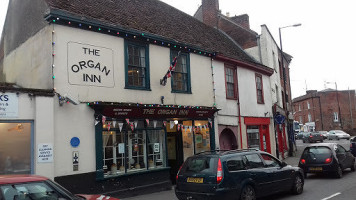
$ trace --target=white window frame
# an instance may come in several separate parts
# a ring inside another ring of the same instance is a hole
[[[312,121],[312,117],[310,113],[308,115],[308,122],[311,122]]]
[[[334,112],[333,115],[333,120],[334,122],[338,122],[339,120],[338,116],[338,112]]]
[[[307,100],[307,108],[310,109],[310,104]]]

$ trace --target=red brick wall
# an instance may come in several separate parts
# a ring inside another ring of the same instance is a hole
[[[319,92],[312,94],[306,94],[303,98],[293,102],[294,116],[294,120],[299,121],[299,116],[302,116],[303,120],[303,124],[308,121],[308,116],[309,112],[312,116],[312,121],[316,122],[316,130],[325,130],[327,131],[335,129],[341,129],[351,134],[356,135],[356,109],[355,105],[356,99],[354,90],[339,91]],[[334,122],[334,112],[337,112],[339,116],[339,122]],[[307,102],[309,102],[311,109],[307,109]],[[299,105],[301,105],[301,111],[299,111]],[[320,103],[318,102],[320,97]],[[352,112],[352,118],[350,117]]]
[[[219,5],[219,1],[217,0],[202,0],[202,6],[203,18],[203,22],[208,25],[213,27],[217,27],[218,25],[218,21]]]

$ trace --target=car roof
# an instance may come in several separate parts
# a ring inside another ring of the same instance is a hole
[[[223,156],[235,154],[244,154],[252,152],[261,152],[260,150],[251,148],[249,149],[245,149],[227,150],[214,150],[201,152],[194,155],[195,156]]]
[[[34,175],[0,175],[0,185],[9,184],[23,183],[27,182],[31,182],[44,181],[49,179],[47,178],[42,176]]]
[[[311,147],[330,147],[328,148],[333,149],[334,146],[338,144],[336,143],[315,143],[317,144],[312,144],[308,146]]]

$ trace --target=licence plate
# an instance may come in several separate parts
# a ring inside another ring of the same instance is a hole
[[[196,183],[203,183],[203,178],[198,178],[188,177],[187,180],[187,182]]]
[[[322,171],[322,167],[309,167],[309,170],[312,171]]]

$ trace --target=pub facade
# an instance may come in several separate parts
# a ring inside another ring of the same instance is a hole
[[[213,61],[217,53],[239,58],[240,49],[216,29],[208,27],[183,13],[159,1],[134,2],[130,1],[115,1],[115,5],[99,5],[100,9],[107,9],[105,13],[121,13],[108,20],[100,21],[102,13],[96,12],[97,6],[82,10],[82,2],[74,2],[70,8],[58,1],[46,0],[38,0],[39,4],[12,2],[9,7],[1,43],[3,55],[0,62],[2,81],[12,83],[12,88],[5,87],[2,91],[16,93],[16,88],[27,88],[18,92],[21,98],[19,108],[27,107],[22,102],[27,102],[31,109],[21,110],[19,115],[11,118],[3,117],[0,123],[10,123],[16,121],[29,121],[28,134],[30,138],[27,143],[30,161],[27,171],[33,174],[43,175],[53,179],[74,193],[98,193],[123,197],[165,189],[170,189],[179,168],[186,158],[196,153],[216,149],[219,145],[217,134],[216,117],[217,110],[213,65],[219,65],[219,61]],[[26,8],[33,11],[29,19],[39,19],[30,22],[34,25],[29,28],[15,9]],[[131,20],[121,17],[133,14],[140,16],[152,16],[153,22],[135,18],[135,23],[129,25],[119,20]],[[41,152],[50,149],[51,157],[45,161],[40,159]],[[46,97],[32,95],[31,90],[46,90]],[[28,35],[12,34],[26,28]],[[160,7],[161,11],[153,14],[150,10]],[[95,1],[85,0],[86,5],[94,5]],[[19,26],[10,26],[10,22],[15,23]],[[130,9],[137,7],[146,9]],[[196,29],[188,29],[187,25]]]

